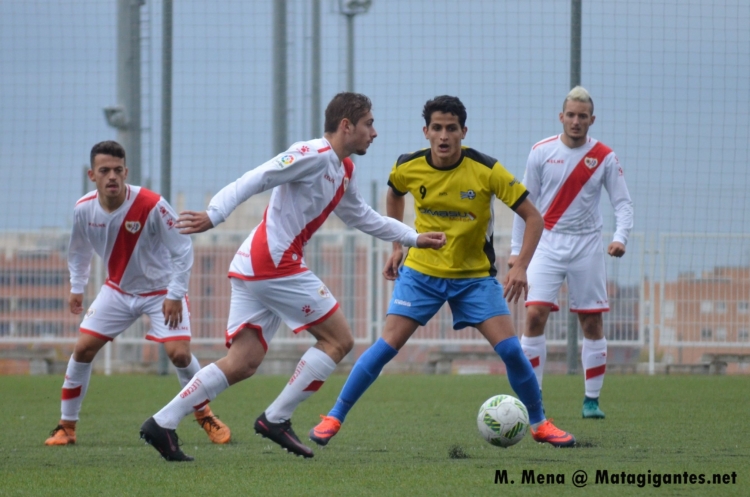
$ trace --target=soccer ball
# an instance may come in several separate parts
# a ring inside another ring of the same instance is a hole
[[[529,419],[527,410],[521,401],[511,395],[496,395],[487,400],[480,408],[477,418],[477,423],[480,435],[492,445],[503,447],[509,447],[519,442],[525,435],[529,428]]]

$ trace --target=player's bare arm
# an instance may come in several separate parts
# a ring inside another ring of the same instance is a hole
[[[405,196],[397,195],[392,188],[388,188],[386,199],[386,214],[387,216],[403,222],[403,218],[405,207]],[[393,250],[391,255],[387,261],[383,273],[385,279],[393,281],[398,277],[398,270],[403,259],[404,252],[401,244],[397,242],[393,242]]]
[[[385,267],[382,273],[385,279],[391,281],[395,281],[398,276],[398,271],[404,256],[404,252],[400,244],[394,244],[393,251],[386,262]]]
[[[182,304],[181,300],[165,299],[162,307],[165,320],[164,323],[169,326],[170,330],[176,328],[182,321]]]
[[[510,257],[508,263],[510,268],[503,282],[504,296],[508,302],[516,303],[521,297],[526,298],[528,293],[528,285],[526,271],[540,239],[544,226],[544,222],[542,216],[530,200],[526,199],[518,207],[515,212],[523,219],[526,225],[521,249],[519,255]]]
[[[625,254],[626,250],[625,245],[620,242],[614,241],[609,244],[607,251],[608,255],[615,257],[621,257]]]
[[[207,231],[213,227],[213,224],[210,219],[207,212],[203,211],[183,211],[178,218],[176,225],[181,234],[190,234],[199,233]]]
[[[83,300],[83,294],[71,293],[69,299],[69,304],[70,312],[74,314],[80,314],[83,310],[82,304]]]

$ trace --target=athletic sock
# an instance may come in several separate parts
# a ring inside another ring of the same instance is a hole
[[[279,395],[265,411],[266,417],[270,423],[278,423],[290,419],[294,411],[300,403],[308,398],[321,387],[330,374],[336,369],[336,363],[326,353],[312,346],[302,357],[288,383]]]
[[[597,340],[591,340],[584,338],[581,355],[581,359],[585,374],[585,395],[590,398],[598,398],[602,388],[606,368],[607,352],[607,340],[604,338]]]
[[[205,406],[229,386],[227,379],[219,367],[212,363],[197,372],[192,379],[173,400],[153,416],[159,427],[170,429],[176,429],[180,421],[190,413]]]
[[[179,382],[182,388],[184,388],[201,368],[199,362],[195,356],[191,354],[191,361],[189,365],[184,368],[179,368],[175,366],[176,371]],[[205,410],[205,405],[204,407],[198,410]]]
[[[520,341],[524,354],[529,360],[537,379],[540,389],[542,388],[543,372],[545,366],[547,353],[546,340],[545,336],[541,335],[536,337],[528,337],[524,335]]]
[[[76,362],[71,355],[66,371],[64,382],[62,387],[61,404],[61,419],[67,421],[77,421],[84,397],[85,397],[91,376],[92,364]]]
[[[349,411],[361,396],[377,378],[385,365],[397,355],[397,351],[381,338],[364,352],[356,362],[334,406],[328,414],[343,423]]]
[[[517,396],[526,407],[529,414],[530,424],[535,425],[545,420],[543,410],[540,390],[536,377],[529,361],[524,354],[520,342],[517,337],[513,336],[498,343],[494,349],[504,362],[506,367],[507,375],[510,384]]]
[[[177,374],[178,379],[182,388],[184,388],[201,368],[199,362],[195,356],[191,354],[191,361],[189,365],[183,368],[175,367]]]

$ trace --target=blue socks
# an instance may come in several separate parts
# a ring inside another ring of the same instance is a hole
[[[500,342],[493,348],[505,363],[508,379],[511,386],[521,402],[525,405],[529,414],[529,420],[532,425],[544,421],[545,417],[543,411],[540,391],[537,379],[530,363],[523,353],[519,339],[514,336]]]
[[[398,351],[392,347],[380,338],[368,349],[364,352],[356,362],[334,406],[328,415],[334,417],[343,423],[349,411],[361,396],[377,378],[385,365],[397,355]]]

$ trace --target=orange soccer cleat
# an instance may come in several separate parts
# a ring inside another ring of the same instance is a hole
[[[76,421],[69,421],[61,420],[57,427],[51,431],[50,436],[45,442],[45,445],[49,446],[75,444],[76,442],[76,435],[75,433]]]
[[[197,421],[206,432],[212,443],[219,444],[227,444],[231,439],[231,432],[227,425],[220,421],[211,411],[210,407],[206,406],[203,410],[195,411],[195,416]]]
[[[321,422],[309,431],[309,438],[319,445],[324,446],[337,434],[341,426],[341,422],[334,417],[321,415]]]
[[[535,430],[532,426],[531,430],[533,439],[540,443],[549,443],[556,447],[570,447],[576,444],[575,437],[569,433],[559,429],[552,424],[552,420],[550,419],[545,421]]]

